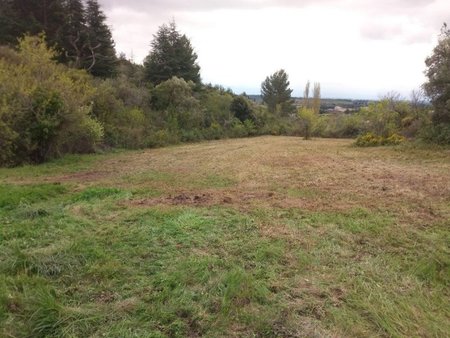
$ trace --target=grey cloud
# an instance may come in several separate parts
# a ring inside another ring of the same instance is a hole
[[[121,7],[132,8],[136,10],[161,11],[188,11],[228,9],[256,9],[272,7],[291,7],[300,8],[312,5],[327,5],[336,7],[355,8],[364,9],[369,11],[374,10],[405,10],[432,4],[436,0],[380,0],[376,1],[372,0],[229,0],[225,1],[221,0],[193,0],[189,1],[183,0],[153,0],[149,1],[143,0],[100,0],[103,6],[108,9],[114,7]]]

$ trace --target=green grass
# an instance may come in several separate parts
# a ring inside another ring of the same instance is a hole
[[[242,209],[241,203],[191,206],[166,204],[135,207],[128,203],[135,199],[164,195],[163,186],[152,187],[162,182],[172,189],[216,189],[219,193],[229,187],[247,190],[224,173],[213,173],[203,176],[188,171],[191,181],[160,169],[125,173],[117,179],[106,179],[106,185],[90,182],[18,184],[12,183],[16,178],[28,175],[25,168],[2,170],[0,177],[9,182],[0,186],[0,336],[9,337],[318,337],[327,336],[358,337],[446,337],[449,331],[450,235],[447,220],[435,218],[424,227],[406,225],[402,214],[386,208],[365,206],[326,210],[253,204]],[[52,177],[61,167],[66,172],[101,164],[105,155],[84,157],[45,165]],[[286,190],[286,198],[316,198],[316,191],[305,189]],[[38,167],[27,167],[34,172],[45,170]],[[285,190],[275,188],[279,195]]]
[[[34,177],[38,177],[55,174],[61,174],[72,173],[92,168],[99,159],[100,158],[104,158],[112,156],[112,153],[107,155],[68,155],[62,158],[54,160],[38,166],[34,165],[26,165],[10,169],[0,168],[0,178],[3,176],[7,176],[13,169],[15,174],[18,179]]]
[[[0,208],[5,209],[13,208],[21,204],[28,204],[50,199],[63,194],[66,190],[64,186],[57,184],[48,184],[26,185],[16,185],[6,184],[4,185],[0,185]]]

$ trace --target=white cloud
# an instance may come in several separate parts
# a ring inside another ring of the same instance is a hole
[[[389,90],[399,90],[405,95],[423,82],[424,58],[430,54],[437,34],[446,14],[450,12],[450,3],[445,0],[428,1],[424,0],[370,1],[359,0],[279,1],[271,0],[221,1],[217,0],[201,1],[162,0],[146,1],[130,0],[125,3],[118,0],[102,0],[116,42],[117,50],[130,55],[132,51],[136,61],[140,63],[148,53],[152,36],[161,24],[166,23],[173,18],[181,31],[189,37],[199,57],[203,80],[231,87],[236,91],[244,90],[250,93],[258,93],[260,85],[265,77],[278,69],[283,68],[288,72],[294,93],[299,95],[306,80],[321,81],[324,96],[368,97],[375,98]]]

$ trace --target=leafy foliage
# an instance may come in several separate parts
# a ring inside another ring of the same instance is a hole
[[[161,83],[152,90],[153,98],[152,96],[153,107],[158,111],[160,111],[166,121],[170,124],[172,128],[192,129],[200,126],[202,119],[199,102],[193,95],[194,83],[192,82],[186,82],[183,78],[172,77],[171,79]]]
[[[233,97],[233,93],[225,90],[219,87],[205,86],[201,92],[199,99],[201,103],[203,115],[203,125],[207,128],[211,127],[215,134],[218,130],[218,126],[223,127],[227,127],[232,119],[232,113],[230,109],[232,103],[234,99]]]
[[[143,148],[146,144],[146,139],[149,133],[150,122],[145,112],[149,99],[149,93],[141,88],[137,87],[126,78],[122,77],[98,81],[97,85],[97,89],[93,99],[93,105],[92,112],[99,122],[101,122],[104,128],[104,144],[110,147],[135,148]]]
[[[365,124],[364,128],[369,131],[371,131],[378,135],[382,136],[387,137],[391,134],[398,131],[400,127],[401,118],[400,114],[396,108],[396,105],[386,99],[385,99],[375,103],[370,103],[368,107],[361,110],[361,117],[365,120]]]

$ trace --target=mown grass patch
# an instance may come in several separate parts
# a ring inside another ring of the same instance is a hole
[[[1,184],[0,187],[0,208],[12,208],[16,207],[20,204],[27,204],[47,200],[64,194],[67,190],[64,185],[56,184],[23,185]]]
[[[0,168],[0,181],[13,177],[17,180],[33,178],[39,178],[49,176],[68,174],[90,169],[97,165],[99,161],[115,156],[120,156],[121,151],[115,151],[117,152],[107,154],[83,155],[67,155],[61,158],[50,161],[40,165],[28,165],[12,168]]]
[[[412,152],[405,163],[396,159],[397,149],[370,149],[370,153],[361,153],[343,141],[336,143],[326,140],[307,142],[308,147],[327,154],[318,160],[316,168],[298,170],[298,160],[287,161],[283,165],[258,171],[251,161],[260,161],[260,156],[250,157],[236,149],[236,142],[244,142],[243,152],[261,151],[265,164],[283,148],[287,159],[303,151],[302,143],[295,138],[271,139],[267,146],[259,140],[230,141],[234,156],[239,156],[239,179],[228,181],[229,169],[208,174],[190,161],[189,150],[180,155],[178,147],[161,151],[158,164],[145,169],[137,154],[128,158],[139,161],[139,169],[129,171],[125,177],[119,175],[92,177],[85,183],[83,174],[66,184],[2,185],[0,189],[0,287],[0,336],[27,337],[231,337],[325,337],[406,336],[445,337],[449,331],[449,235],[445,187],[428,187],[419,194],[409,194],[415,177],[423,178],[419,161]],[[152,202],[152,197],[175,195],[188,191],[198,195],[196,189],[209,191],[216,199],[211,203],[177,204],[166,198],[158,198],[159,204],[128,203],[134,201]],[[344,168],[358,168],[358,159],[371,155],[380,169],[394,160],[392,171],[360,169],[365,176],[337,172],[334,154],[342,152]],[[387,204],[376,198],[390,198],[382,191],[363,188],[370,180],[388,181],[403,192],[402,199],[393,196]],[[426,168],[438,183],[448,165],[441,155],[428,154]],[[334,199],[342,195],[329,189],[341,180],[352,207],[333,208]],[[327,201],[327,208],[313,207],[314,203],[283,204],[288,198]],[[98,161],[89,157],[78,168],[99,167],[104,159],[103,154]],[[428,206],[416,214],[420,221],[412,223],[406,213],[421,205]],[[360,188],[373,200],[365,204],[352,190]],[[7,169],[8,182],[20,181],[22,173]],[[314,189],[296,189],[316,177]],[[71,171],[77,163],[61,163],[62,172]],[[395,170],[407,171],[409,179],[405,180],[393,174]],[[302,165],[315,166],[315,159],[310,153]],[[128,164],[132,169],[134,163],[111,161],[112,165]],[[220,167],[212,157],[204,162]],[[232,192],[231,203],[222,197]],[[234,163],[225,157],[226,164]],[[194,148],[201,151],[201,143]]]
[[[87,202],[94,200],[99,200],[104,199],[110,197],[114,197],[123,196],[125,192],[121,189],[110,187],[89,187],[74,196],[72,200],[76,202],[84,201]]]

